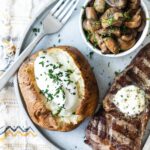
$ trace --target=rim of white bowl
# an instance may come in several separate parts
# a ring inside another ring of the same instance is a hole
[[[114,57],[115,58],[125,56],[129,54],[130,54],[138,49],[145,39],[147,35],[149,30],[150,22],[149,20],[146,20],[146,24],[144,29],[140,37],[134,46],[130,49],[124,52],[116,54],[102,54],[100,50],[97,48],[96,48],[88,41],[87,40],[85,36],[82,24],[83,19],[82,21],[82,18],[84,13],[84,9],[82,9],[80,13],[80,31],[81,35],[84,40],[84,41],[88,46],[91,50],[98,54],[102,56],[110,57]],[[145,13],[145,17],[148,18],[150,17],[148,9],[146,5],[143,1],[141,1],[141,5],[143,9],[143,10]],[[86,1],[83,7],[86,7],[90,0],[89,0],[87,1]]]

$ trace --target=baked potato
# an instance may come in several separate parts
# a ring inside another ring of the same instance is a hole
[[[92,115],[96,109],[99,96],[98,88],[96,80],[91,68],[88,62],[80,52],[76,49],[72,47],[66,46],[61,46],[59,47],[49,48],[46,50],[38,52],[34,54],[23,63],[18,72],[18,76],[19,86],[24,100],[26,105],[27,110],[33,122],[42,127],[50,130],[63,131],[69,131],[73,129],[79,125],[84,119]]]

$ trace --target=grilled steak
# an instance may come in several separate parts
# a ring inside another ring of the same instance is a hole
[[[142,148],[142,141],[147,124],[150,117],[150,61],[150,44],[146,45],[133,60],[130,64],[115,80],[103,101],[103,108],[99,110],[99,111],[93,118],[90,122],[87,128],[86,133],[86,138],[85,142],[90,145],[91,145],[94,150],[141,150]],[[146,98],[148,101],[147,108],[141,114],[134,117],[130,117],[126,116],[121,112],[119,110],[114,104],[112,100],[115,94],[122,88],[129,85],[135,85],[139,87],[144,90],[146,94]]]

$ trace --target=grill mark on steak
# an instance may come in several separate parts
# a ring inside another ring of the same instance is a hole
[[[137,117],[133,119],[129,117],[124,116],[121,112],[120,114],[118,110],[116,110],[114,111],[108,112],[113,116],[115,117],[113,118],[118,118],[118,119],[126,121],[126,122],[131,124],[140,131],[141,127],[141,121],[139,119],[140,116],[137,116]]]
[[[150,68],[150,61],[147,59],[145,58],[144,57],[143,62],[146,66]]]
[[[126,73],[129,77],[129,79],[130,77],[134,84],[135,83],[139,85],[143,86],[143,82],[145,82],[141,80],[143,80],[141,77],[137,76],[137,74],[132,70],[134,69],[131,69],[126,72]]]
[[[140,63],[136,64],[137,68],[142,72],[144,72],[147,77],[147,79],[150,75],[150,67],[147,65],[149,64],[145,64],[149,62],[145,62],[144,59],[142,63]]]
[[[116,82],[116,84],[115,82],[116,86],[113,86],[113,84],[109,92],[114,95],[115,94],[117,93],[118,89],[121,89],[121,85],[120,84]]]
[[[116,80],[117,83],[121,85],[121,87],[125,87],[125,86],[133,84],[132,83],[132,82],[130,78],[126,76],[126,74],[125,74],[121,76],[120,77],[120,78]]]
[[[127,145],[133,145],[132,142],[132,140],[131,140],[124,135],[121,134],[112,128],[111,127],[113,123],[113,120],[115,120],[111,118],[110,120],[110,117],[112,117],[110,114],[109,116],[109,120],[107,114],[104,114],[106,115],[102,117],[104,118],[98,121],[100,122],[98,128],[99,132],[101,130],[104,135],[105,133],[105,136],[104,137],[94,134],[93,130],[87,130],[86,133],[87,136],[85,137],[90,137],[92,141],[96,141],[94,142],[99,143],[102,145],[102,144],[105,145],[103,144],[107,145],[111,145],[113,142],[115,147],[115,145],[119,145],[123,143],[123,144]],[[104,127],[104,123],[102,123],[102,120],[107,120],[107,124],[105,124],[106,127],[107,125],[107,130],[103,130],[103,127],[106,128]],[[102,126],[103,126],[102,128],[101,126]],[[131,148],[133,147],[129,147]],[[128,146],[127,147],[129,148]]]
[[[90,137],[90,140],[85,141],[87,142],[91,142],[91,140],[98,144],[102,146],[102,145],[111,145],[110,149],[112,147],[116,148],[114,147],[117,147],[119,145],[121,146],[123,144],[125,148],[133,150],[133,144],[134,146],[133,141],[135,141],[130,139],[130,138],[125,137],[125,135],[123,135],[119,132],[116,131],[112,128],[108,128],[107,131],[108,132],[104,134],[107,136],[103,137],[103,138],[98,135],[97,135],[93,133],[92,134],[92,130],[87,130],[86,133],[90,134],[90,136],[86,136],[86,137]],[[107,126],[108,124],[109,122],[109,125],[110,127],[112,123],[108,121]],[[99,124],[103,125],[105,124],[101,123]],[[103,147],[102,148],[102,150],[104,150]],[[101,127],[100,127],[101,129],[103,128]]]
[[[148,60],[150,60],[150,51],[146,50],[148,51],[145,51],[145,55]]]
[[[112,94],[110,94],[106,96],[105,99],[105,104],[103,104],[103,106],[107,112],[108,111],[115,110],[116,108],[115,104],[111,102],[111,98],[112,99],[114,95]]]
[[[105,119],[101,117],[100,121],[99,122],[97,127],[98,127],[97,131],[98,129],[98,136],[103,139],[106,138],[106,119]]]
[[[107,125],[107,132],[110,143],[113,143],[114,140],[115,144],[126,144],[131,145],[129,144],[133,142],[128,138],[124,136],[124,135],[119,133],[119,132],[116,131],[118,130],[113,130],[112,126],[115,121],[115,118],[111,116],[107,116],[107,114],[104,116],[106,117]]]
[[[128,137],[132,139],[135,139],[136,136],[138,136],[138,131],[133,124],[130,123],[124,120],[120,120],[120,119],[115,117],[114,119],[113,123],[112,124],[112,129],[117,131],[123,134],[123,135]],[[109,115],[110,117],[114,117],[114,116],[111,115],[111,114],[107,114],[107,117]]]
[[[91,139],[90,141],[85,141],[87,144],[92,145],[93,149],[96,150],[110,150],[110,146],[102,143],[97,143]]]
[[[138,136],[137,130],[136,132],[132,131],[126,126],[122,125],[122,126],[117,124],[115,121],[112,125],[112,129],[116,131],[117,131],[125,136],[126,136],[133,140],[135,137],[136,139],[137,134]]]
[[[126,145],[118,145],[112,148],[114,149],[111,150],[133,150]]]
[[[146,97],[148,100],[149,102],[150,100],[150,89],[148,88],[145,89]]]
[[[131,140],[127,137],[120,133],[115,130],[114,131],[111,127],[109,135],[110,142],[112,140],[111,144],[112,143],[114,139],[116,142],[115,144],[122,144],[129,145],[133,144],[132,140]]]
[[[144,86],[145,88],[145,86],[149,87],[150,85],[150,79],[149,81],[148,76],[137,67],[135,66],[133,69],[133,70],[136,74],[136,75],[142,79]],[[147,72],[146,70],[145,72]]]
[[[86,131],[86,142],[92,146],[94,150],[141,150],[141,144],[147,123],[150,117],[150,104],[148,101],[147,109],[139,115],[133,118],[128,117],[121,113],[116,106],[112,103],[112,99],[119,89],[128,85],[136,85],[143,89],[145,91],[147,100],[150,100],[150,44],[148,44],[133,60],[129,66],[117,77],[116,78],[108,93],[104,99],[103,104],[103,109],[101,109],[91,121],[90,120],[89,126]],[[94,122],[94,121],[96,118],[96,123],[95,121],[94,125],[90,122]],[[97,132],[94,131],[97,130]]]
[[[98,117],[96,118],[95,118],[91,124],[91,129],[94,134],[97,134],[98,131],[97,128],[99,121]]]

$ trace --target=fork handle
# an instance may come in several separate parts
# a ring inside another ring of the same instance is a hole
[[[10,64],[10,66],[7,70],[0,78],[0,90],[5,86],[8,81],[14,74],[18,69],[23,62],[32,51],[38,43],[45,35],[46,34],[42,33],[40,34],[26,47],[23,51],[15,60],[11,66]]]

